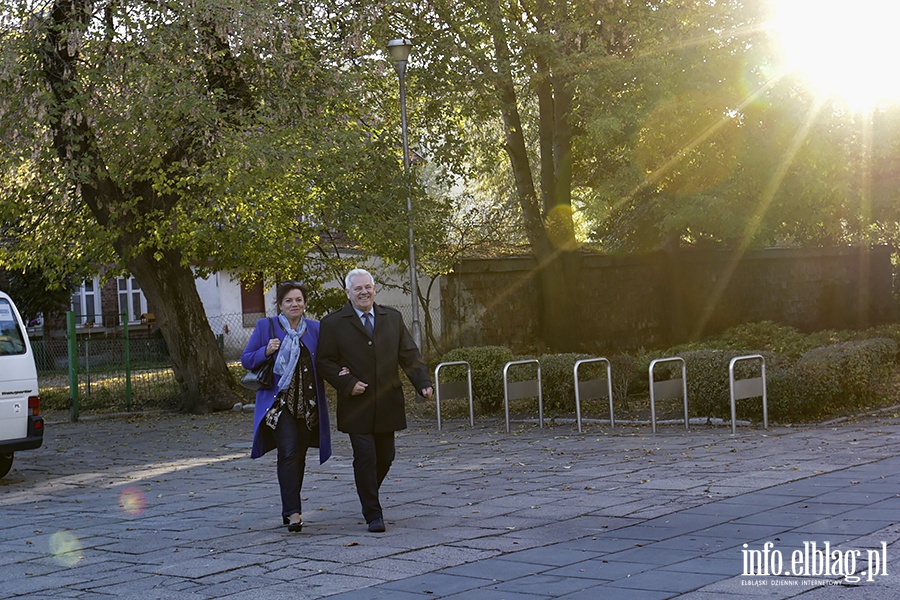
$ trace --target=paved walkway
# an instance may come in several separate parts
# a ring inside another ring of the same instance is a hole
[[[310,463],[304,489],[304,531],[290,535],[281,524],[273,454],[252,462],[248,457],[252,415],[233,413],[196,417],[169,414],[49,423],[43,449],[17,454],[13,472],[0,481],[0,565],[3,573],[0,598],[277,599],[331,598],[335,600],[436,598],[478,600],[717,598],[883,598],[900,596],[900,417],[890,411],[856,421],[811,427],[740,429],[734,438],[728,427],[684,429],[665,424],[655,436],[648,427],[587,426],[581,435],[572,424],[516,423],[508,435],[502,421],[448,422],[440,433],[433,422],[416,423],[398,437],[398,456],[382,494],[388,532],[367,534],[353,486],[350,449],[344,434],[335,435],[335,456],[323,466]]]

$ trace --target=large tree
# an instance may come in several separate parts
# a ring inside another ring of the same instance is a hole
[[[642,171],[661,165],[639,165],[632,150],[645,118],[680,86],[725,96],[739,84],[714,71],[735,57],[743,46],[731,32],[751,28],[758,16],[743,10],[742,2],[613,2],[582,0],[544,0],[500,3],[481,0],[423,0],[376,12],[373,18],[387,35],[408,34],[416,40],[412,87],[427,98],[420,101],[416,127],[428,137],[437,156],[474,177],[504,171],[535,261],[541,309],[541,337],[548,346],[562,350],[578,345],[577,322],[573,291],[578,277],[580,208],[604,204],[586,218],[602,219],[627,196],[654,197],[661,191]]]
[[[385,37],[406,33],[416,40],[412,87],[422,96],[414,126],[430,139],[435,154],[473,176],[493,179],[495,193],[513,196],[534,257],[540,286],[542,340],[555,348],[573,347],[579,318],[572,299],[576,285],[579,242],[584,239],[605,251],[636,252],[699,245],[733,248],[737,255],[749,248],[775,244],[821,244],[882,239],[897,228],[891,214],[891,175],[896,173],[896,136],[884,133],[889,114],[855,115],[820,100],[782,70],[770,36],[766,2],[681,0],[665,1],[532,0],[497,3],[483,0],[421,0],[377,11]]]
[[[5,240],[4,265],[21,270],[36,265],[61,274],[112,264],[136,276],[154,309],[170,351],[186,411],[230,408],[237,391],[210,330],[194,283],[196,275],[214,269],[245,269],[271,282],[279,277],[315,276],[308,258],[321,241],[321,230],[344,229],[351,243],[366,234],[352,229],[358,214],[371,214],[369,226],[403,230],[401,184],[393,140],[363,106],[345,56],[327,50],[344,48],[353,59],[355,31],[337,27],[325,4],[204,0],[188,3],[55,0],[38,10],[28,1],[4,0],[0,5],[0,141],[0,210],[9,227]]]

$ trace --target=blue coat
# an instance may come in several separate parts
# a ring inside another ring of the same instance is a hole
[[[319,454],[320,464],[324,462],[332,455],[328,407],[323,382],[316,367],[319,332],[319,321],[307,319],[307,330],[300,339],[311,354],[316,383],[319,425]],[[254,415],[254,436],[250,458],[258,458],[276,447],[274,431],[262,424],[264,416],[273,404],[276,396],[280,376],[275,374],[275,384],[272,389],[262,389],[257,391]],[[270,338],[269,318],[258,320],[254,330],[241,357],[242,366],[249,370],[261,365],[266,359],[265,348]],[[277,317],[273,317],[276,338],[283,341],[286,333],[279,323]]]

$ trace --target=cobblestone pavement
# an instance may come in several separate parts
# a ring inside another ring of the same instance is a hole
[[[340,600],[444,598],[478,600],[717,598],[883,598],[900,596],[900,419],[894,410],[856,420],[808,427],[740,428],[734,437],[727,426],[684,428],[674,425],[611,428],[590,423],[580,435],[572,423],[513,422],[513,433],[505,433],[504,421],[445,421],[443,433],[431,422],[417,422],[397,436],[398,456],[382,491],[387,533],[367,533],[353,485],[350,449],[345,434],[335,433],[335,456],[321,467],[310,451],[304,491],[304,530],[290,534],[281,523],[273,452],[259,460],[248,459],[252,416],[246,412],[196,416],[165,414],[87,419],[74,423],[50,415],[43,449],[17,454],[13,471],[0,482],[2,598],[277,599],[331,598]]]

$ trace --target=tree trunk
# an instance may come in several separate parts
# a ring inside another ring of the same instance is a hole
[[[163,253],[160,261],[149,251],[145,251],[128,261],[129,269],[138,280],[144,293],[153,306],[159,326],[167,345],[180,391],[180,406],[182,410],[193,413],[230,409],[240,398],[236,382],[228,369],[206,317],[191,269],[182,265],[177,252]]]
[[[546,261],[537,260],[541,266],[538,273],[541,289],[541,307],[540,324],[541,338],[550,350],[557,352],[570,352],[579,350],[588,340],[582,339],[578,309],[576,288],[581,257],[578,253],[557,251]]]
[[[560,118],[571,105],[569,96],[562,96],[563,106],[556,106],[550,86],[539,87],[538,94],[540,108],[541,172],[543,203],[539,201],[533,178],[512,74],[511,53],[499,13],[496,6],[489,15],[497,66],[496,86],[506,137],[506,150],[509,157],[527,233],[535,259],[540,293],[540,337],[549,349],[555,351],[572,351],[579,346],[576,289],[579,257],[575,250],[571,212],[554,210],[562,198],[564,210],[569,207],[571,176],[570,152],[571,132],[567,126],[559,128]],[[547,69],[542,62],[540,68]]]

